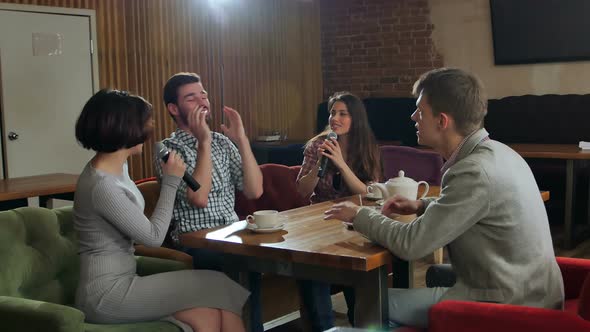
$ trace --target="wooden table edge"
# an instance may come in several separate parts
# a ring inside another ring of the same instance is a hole
[[[64,177],[62,176],[74,177],[77,179],[70,184],[55,185],[47,188],[36,189],[14,190],[11,189],[5,192],[0,192],[0,201],[5,201],[28,198],[31,197],[44,196],[56,194],[72,193],[75,192],[76,185],[79,175],[66,173],[55,173],[51,174],[42,175],[7,179],[1,179],[0,182],[15,182],[33,180],[40,177],[47,176]]]

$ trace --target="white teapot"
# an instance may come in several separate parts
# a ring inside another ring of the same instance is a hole
[[[398,177],[390,179],[384,183],[373,183],[367,187],[368,192],[375,197],[381,196],[385,200],[394,196],[395,195],[400,195],[412,200],[419,199],[417,197],[419,185],[423,183],[426,187],[420,199],[425,197],[429,190],[429,184],[424,181],[417,182],[411,178],[405,176],[405,172],[401,169],[398,174]]]

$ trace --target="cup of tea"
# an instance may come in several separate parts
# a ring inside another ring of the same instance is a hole
[[[279,225],[279,222],[284,219],[278,214],[280,213],[276,210],[262,210],[254,212],[252,215],[247,215],[246,219],[248,223],[255,224],[259,228],[263,229],[264,228],[273,228]]]

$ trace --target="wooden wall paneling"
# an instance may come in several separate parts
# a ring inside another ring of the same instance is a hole
[[[211,128],[220,131],[221,111],[219,65],[223,60],[225,104],[238,110],[242,116],[246,131],[251,139],[276,129],[291,139],[305,140],[312,136],[315,125],[315,109],[322,100],[322,83],[319,14],[319,0],[307,1],[285,0],[233,0],[223,5],[222,12],[215,16],[208,0],[0,0],[9,3],[89,9],[96,10],[98,38],[97,45],[99,64],[100,86],[128,90],[144,97],[153,105],[155,125],[154,138],[145,144],[143,155],[131,158],[129,164],[132,178],[137,179],[153,175],[152,155],[153,141],[167,137],[176,127],[163,106],[162,87],[169,76],[180,71],[199,72],[210,95],[213,112]]]

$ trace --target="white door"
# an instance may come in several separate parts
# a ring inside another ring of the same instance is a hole
[[[2,102],[2,143],[4,151],[4,174],[10,178],[52,173],[79,173],[92,154],[79,146],[75,138],[75,122],[84,104],[94,92],[92,62],[90,17],[82,16],[7,10],[0,9],[0,79]]]

